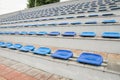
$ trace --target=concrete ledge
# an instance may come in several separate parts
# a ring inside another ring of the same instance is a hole
[[[20,52],[16,50],[14,51],[15,50],[11,50],[4,48],[6,49],[1,48],[3,49],[0,49],[0,56],[15,60],[20,62],[31,66],[36,68],[41,69],[48,72],[59,75],[70,78],[74,80],[119,80],[120,78],[120,73],[115,72],[111,72],[111,71],[105,69],[105,67],[99,67],[87,65],[81,64],[76,64],[76,62],[71,61],[67,61],[55,59],[45,56],[40,56],[29,53]]]
[[[120,54],[120,49],[119,51],[120,44],[119,46],[120,42],[119,42],[120,40],[118,39],[119,40],[104,39],[89,39],[83,38],[77,39],[73,38],[69,39],[71,38],[62,38],[64,37],[60,38],[52,37],[48,37],[32,36],[26,36],[22,35],[24,36],[14,35],[16,36],[12,35],[14,36],[6,35],[0,35],[0,41],[10,42],[19,43],[34,44],[45,46],[52,46],[57,47],[68,48],[75,49],[86,50],[93,51],[104,52],[109,53]],[[70,44],[72,45],[69,45]]]
[[[58,31],[62,33],[66,32],[67,31],[74,31],[78,34],[80,34],[82,32],[87,31],[91,31],[95,32],[97,36],[99,36],[104,32],[108,31],[113,32],[119,32],[120,28],[119,25],[120,27],[120,25],[104,24],[106,25],[71,25],[61,26],[63,25],[57,26],[42,26],[34,27],[36,26],[32,27],[31,26],[29,27],[24,27],[10,28],[0,28],[0,30],[4,32],[5,31],[20,31],[18,32],[23,31],[29,31],[27,32],[32,31],[38,31],[36,32],[43,31],[49,32],[54,31]],[[14,24],[13,26],[15,26]]]

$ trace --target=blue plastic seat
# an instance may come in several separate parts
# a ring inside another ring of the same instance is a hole
[[[4,42],[0,42],[0,47],[5,44]]]
[[[95,37],[96,35],[96,33],[94,32],[82,32],[80,35],[80,36],[85,37]]]
[[[60,18],[56,18],[59,19],[65,19],[61,17],[58,17]]]
[[[0,35],[5,33],[1,32],[0,31]]]
[[[102,11],[107,11],[107,9],[99,9],[100,13]]]
[[[63,23],[59,23],[59,25],[67,25],[69,23],[65,22]]]
[[[41,19],[41,21],[47,21],[47,19]]]
[[[25,31],[23,31],[18,34],[23,35],[29,34]]]
[[[61,35],[63,36],[75,36],[77,34],[74,32],[63,32],[65,33]]]
[[[102,16],[111,16],[115,14],[112,13],[108,13],[106,14],[102,14]]]
[[[36,32],[32,31],[27,34],[29,35],[36,35]]]
[[[96,14],[92,14],[87,17],[98,17],[98,15]]]
[[[52,58],[64,59],[64,60],[68,60],[68,59],[73,57],[73,53],[69,50],[58,50],[50,56],[54,57]]]
[[[20,33],[17,31],[14,32],[16,36],[18,34]]]
[[[50,18],[47,20],[55,20],[55,18]]]
[[[21,48],[23,46],[20,44],[14,44],[14,45],[7,47],[10,49],[16,50],[17,49]]]
[[[116,20],[105,20],[101,22],[105,24],[110,23],[116,23]]]
[[[18,50],[25,52],[33,51],[35,48],[35,47],[31,45],[27,45],[22,47]]]
[[[51,23],[46,25],[52,26],[56,26],[58,24],[54,23]]]
[[[81,24],[81,22],[73,22],[70,24],[75,25]]]
[[[16,32],[11,32],[8,34],[14,35],[15,33]]]
[[[33,51],[34,54],[38,54],[43,55],[50,54],[51,53],[51,49],[46,47],[41,47]]]
[[[91,21],[89,22],[85,22],[85,24],[97,24],[97,22],[95,21]]]
[[[42,31],[35,34],[40,35],[46,35],[48,33],[44,31]]]
[[[9,32],[5,32],[2,34],[9,34]]]
[[[89,10],[86,12],[95,12],[95,10]]]
[[[56,36],[60,35],[60,32],[56,31],[54,31],[47,34],[51,36]]]
[[[66,19],[70,19],[75,17],[69,16],[71,17],[66,17]]]
[[[0,47],[5,48],[7,48],[13,45],[12,43],[8,42],[6,43],[4,43],[0,45]]]
[[[46,24],[38,24],[38,26],[46,26]]]
[[[120,33],[118,32],[103,32],[102,35],[103,38],[120,38]]]
[[[119,10],[120,8],[120,7],[115,7],[111,8],[111,10]]]
[[[7,35],[12,33],[10,32],[6,32]]]
[[[84,18],[86,16],[78,16],[75,18]]]
[[[78,57],[77,62],[89,64],[97,66],[99,66],[103,63],[103,59],[101,55],[97,54],[84,52],[85,53],[83,53]]]

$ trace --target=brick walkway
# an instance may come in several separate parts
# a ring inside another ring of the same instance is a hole
[[[35,68],[29,66],[15,61],[1,57],[0,58],[0,80],[69,80],[71,79],[64,78],[60,76],[49,73]]]

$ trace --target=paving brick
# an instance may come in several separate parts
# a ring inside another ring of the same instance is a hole
[[[14,71],[5,75],[4,76],[5,79],[12,80],[12,79],[21,75],[23,74],[17,71]]]
[[[26,72],[25,73],[29,75],[34,76],[40,73],[40,70],[32,68],[33,69],[31,69]]]
[[[0,80],[8,80],[4,78],[0,76]]]
[[[38,80],[30,76],[25,75],[23,79],[24,80]]]
[[[0,64],[3,64],[3,61],[5,61],[5,59],[0,57]]]
[[[1,62],[3,63],[2,64],[6,65],[7,66],[11,66],[17,64],[17,62],[10,60],[5,60]]]
[[[2,57],[0,57],[0,62],[6,60],[6,58]]]
[[[52,76],[47,80],[61,80],[61,77],[56,75],[54,75]]]
[[[73,79],[64,78],[59,79],[62,80],[71,80]]]
[[[1,63],[0,64],[0,80],[70,80],[68,79],[61,79],[61,77],[56,75],[54,75],[50,73],[37,69],[21,63],[5,58],[1,58],[0,56]]]
[[[14,70],[7,67],[1,70],[0,71],[0,75],[4,76],[5,75],[13,71],[14,71]]]
[[[17,70],[17,71],[24,72],[29,71],[32,67],[26,65],[21,63],[19,63],[10,67]]]
[[[52,74],[45,72],[41,71],[38,75],[35,76],[36,79],[41,80],[48,80],[50,76],[51,78]]]
[[[16,77],[10,80],[37,80],[31,76],[24,74],[20,74],[22,75],[19,75]]]
[[[4,69],[5,67],[6,69],[6,66],[2,64],[0,64],[0,70]]]

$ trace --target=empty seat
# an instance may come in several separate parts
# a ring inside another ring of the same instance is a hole
[[[78,57],[77,62],[89,64],[97,66],[99,66],[103,63],[103,59],[101,55],[97,54],[84,52],[85,53],[83,53]]]
[[[72,57],[73,57],[73,53],[69,50],[58,50],[50,56],[54,57],[53,58],[63,59],[67,60]]]
[[[55,20],[55,18],[49,18],[51,19],[47,19],[50,20]]]
[[[14,32],[10,32],[11,35],[14,35],[16,33]]]
[[[110,23],[116,23],[116,20],[105,20],[101,22],[105,24]]]
[[[96,33],[94,32],[82,32],[80,35],[80,36],[85,37],[95,37],[96,35]]]
[[[4,42],[0,42],[0,47],[5,44]]]
[[[65,19],[61,17],[59,18],[56,19]]]
[[[56,26],[58,24],[54,23],[51,23],[46,25],[52,26]]]
[[[6,32],[3,34],[7,34],[7,35],[12,33],[10,32]]]
[[[65,22],[63,23],[59,23],[59,25],[67,25],[69,23]]]
[[[16,50],[17,49],[21,48],[23,46],[20,44],[14,44],[14,45],[7,47],[10,49]]]
[[[39,24],[36,26],[46,26],[46,24]]]
[[[85,24],[97,24],[97,22],[95,21],[88,21],[90,22],[85,22]]]
[[[47,19],[41,19],[41,21],[47,21]]]
[[[112,13],[108,13],[106,14],[102,14],[102,16],[111,16],[115,14]]]
[[[77,18],[84,18],[86,16],[77,16]]]
[[[88,17],[98,17],[98,15],[96,14],[90,14],[92,15],[88,15]]]
[[[5,33],[1,32],[0,31],[0,35]]]
[[[14,32],[16,36],[18,34],[20,33],[17,31]]]
[[[72,17],[66,17],[66,19],[70,19],[75,17],[70,16]]]
[[[73,22],[70,24],[74,25],[78,25],[82,23],[80,22]]]
[[[43,55],[50,54],[51,53],[51,49],[46,47],[41,47],[33,51],[34,54],[38,54]]]
[[[31,45],[27,45],[22,47],[18,50],[25,52],[33,51],[35,48],[35,47]]]
[[[120,38],[120,33],[118,32],[104,32],[102,35],[103,38]]]
[[[72,36],[72,37],[76,35],[76,33],[74,32],[65,32],[61,35],[64,36]]]
[[[107,9],[99,9],[100,12],[105,11],[107,11]]]
[[[56,31],[54,31],[47,34],[51,36],[56,36],[60,35],[60,32]]]
[[[12,46],[13,44],[9,42],[5,43],[2,43],[0,46],[0,47],[5,48]]]
[[[36,35],[36,32],[32,31],[27,34],[29,35]]]
[[[115,7],[111,8],[111,10],[119,10],[120,8],[120,7]]]
[[[40,35],[46,35],[48,33],[44,31],[42,31],[35,34]]]
[[[95,10],[89,10],[86,12],[95,12]]]
[[[25,31],[23,31],[18,34],[23,35],[29,34]]]

